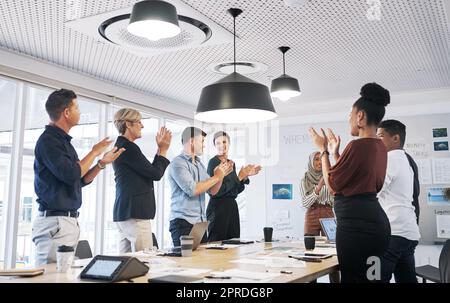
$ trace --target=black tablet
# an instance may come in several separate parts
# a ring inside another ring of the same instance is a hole
[[[143,275],[147,273],[149,269],[146,265],[135,258],[123,256],[112,256],[97,255],[93,259],[80,274],[80,279],[86,279],[110,281],[117,281],[134,278]],[[127,271],[123,270],[127,267]]]

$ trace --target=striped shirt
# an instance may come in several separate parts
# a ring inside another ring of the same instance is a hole
[[[327,204],[331,206],[333,206],[334,201],[333,197],[325,185],[323,186],[318,195],[317,195],[313,189],[309,195],[306,191],[304,184],[304,179],[302,179],[300,186],[300,192],[302,204],[303,207],[308,208],[309,208],[315,203],[322,205],[326,205]]]

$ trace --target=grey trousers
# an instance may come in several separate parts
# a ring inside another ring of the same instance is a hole
[[[119,252],[122,253],[142,251],[147,250],[151,250],[153,247],[152,235],[151,224],[151,220],[137,219],[127,219],[129,220],[116,222],[117,227],[119,232]]]
[[[56,250],[59,245],[73,246],[75,250],[79,237],[80,231],[77,219],[76,218],[61,216],[55,216],[49,217],[37,216],[33,222],[32,231],[32,240],[36,246],[36,257],[35,266],[41,266],[50,263],[56,263]]]

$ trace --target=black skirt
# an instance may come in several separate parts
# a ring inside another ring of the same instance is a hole
[[[211,198],[208,205],[206,212],[209,223],[208,228],[208,242],[219,241],[234,238],[240,238],[240,222],[238,206],[236,201],[234,198],[226,197],[220,198]]]
[[[381,264],[380,259],[388,247],[391,230],[388,218],[384,211],[381,207],[375,194],[370,193],[346,197],[338,195],[335,198],[334,210],[335,210],[337,224],[336,243],[337,254],[341,273],[341,281],[344,283],[356,283],[381,282]]]

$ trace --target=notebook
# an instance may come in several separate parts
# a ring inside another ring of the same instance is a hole
[[[45,271],[45,269],[43,268],[15,268],[17,269],[0,270],[0,276],[35,276],[43,274]]]

